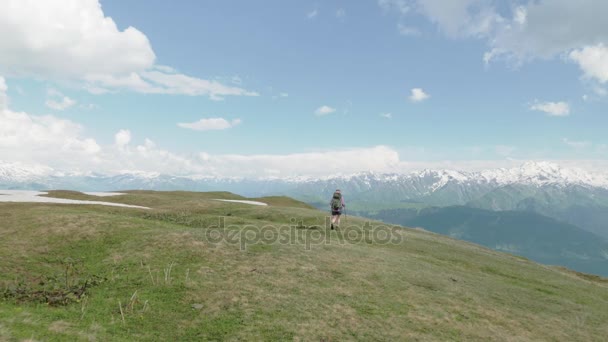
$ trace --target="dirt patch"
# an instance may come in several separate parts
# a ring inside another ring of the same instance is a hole
[[[54,322],[50,324],[49,329],[51,331],[57,333],[67,333],[68,331],[72,326],[71,324],[65,321],[60,320]]]

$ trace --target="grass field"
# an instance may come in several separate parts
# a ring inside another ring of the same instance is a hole
[[[107,197],[102,200],[144,206],[151,210],[94,206],[0,203],[0,341],[30,341],[237,340],[292,340],[297,341],[396,340],[605,341],[608,334],[608,280],[534,263],[528,260],[415,229],[379,228],[377,223],[349,216],[337,232],[325,228],[325,214],[297,201],[281,197],[254,199],[268,203],[268,207],[219,202],[212,199],[243,199],[230,193],[133,192],[117,197]],[[94,200],[100,199],[74,192],[50,192],[53,197]]]

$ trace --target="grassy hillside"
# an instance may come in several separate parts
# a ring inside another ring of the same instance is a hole
[[[2,203],[0,209],[0,340],[240,340],[526,340],[603,341],[608,334],[608,281],[600,278],[549,267],[420,230],[406,229],[383,229],[391,243],[381,234],[363,240],[364,232],[379,231],[376,223],[364,227],[365,220],[348,217],[338,232],[325,229],[325,214],[288,198],[268,198],[268,207],[212,201],[217,198],[242,199],[229,193],[133,192],[102,200],[147,206],[152,210],[89,206]],[[81,199],[98,199],[72,192],[52,192],[51,196]]]

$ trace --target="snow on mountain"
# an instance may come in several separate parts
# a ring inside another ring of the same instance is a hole
[[[519,184],[539,187],[549,185],[565,186],[576,185],[608,189],[608,174],[598,174],[575,168],[564,168],[555,163],[545,162],[528,162],[518,167],[507,169],[494,169],[475,172],[452,170],[425,170],[407,173],[388,173],[364,172],[347,175],[336,175],[319,178],[300,176],[281,178],[254,179],[213,177],[204,175],[180,176],[164,175],[157,172],[135,171],[125,171],[115,175],[105,175],[58,171],[48,167],[39,165],[28,165],[17,163],[4,163],[0,161],[0,185],[15,187],[29,183],[44,184],[50,187],[65,187],[89,190],[114,190],[119,188],[150,189],[190,189],[195,190],[220,189],[224,186],[234,190],[241,186],[251,189],[262,187],[268,192],[272,192],[279,188],[299,186],[320,186],[329,188],[342,185],[348,185],[360,191],[385,186],[418,195],[428,195],[450,186],[500,186]]]
[[[414,179],[421,179],[432,180],[432,184],[429,185],[431,193],[451,183],[462,184],[492,184],[500,186],[515,184],[531,185],[535,186],[556,185],[566,186],[571,185],[577,185],[599,187],[608,189],[608,174],[594,174],[581,169],[571,168],[562,168],[557,163],[543,162],[528,162],[519,167],[507,169],[494,169],[475,172],[471,172],[452,170],[427,170],[405,174],[384,174],[364,173],[341,178],[345,181],[351,181],[357,178],[368,184],[372,181],[381,182],[399,182],[410,181]]]
[[[155,179],[161,176],[162,175],[158,172],[153,172],[134,170],[124,170],[120,172],[119,173],[120,176],[129,176],[134,178],[147,179]]]
[[[301,183],[309,183],[319,186],[330,184],[336,186],[340,185],[353,188],[359,191],[385,186],[392,191],[399,189],[413,197],[420,196],[427,196],[447,187],[457,187],[471,189],[478,187],[491,188],[509,185],[522,185],[540,187],[551,185],[563,187],[573,185],[589,187],[596,187],[608,189],[608,175],[594,174],[580,169],[568,168],[562,168],[558,164],[546,162],[528,162],[519,167],[507,169],[495,169],[476,172],[451,170],[432,170],[428,169],[416,172],[400,174],[387,174],[366,172],[350,175],[329,177],[324,179],[310,180]]]
[[[428,193],[432,193],[442,188],[451,182],[461,183],[462,184],[479,181],[474,175],[470,173],[462,172],[451,170],[425,170],[420,173],[417,173],[410,175],[410,178],[418,177],[423,179],[428,178],[437,180],[430,186]]]
[[[490,182],[495,182],[500,185],[517,184],[533,185],[537,186],[552,185],[578,185],[608,188],[608,175],[593,174],[581,169],[569,168],[561,168],[558,164],[546,162],[527,162],[520,167],[508,169],[502,169],[483,171],[479,173],[482,178]]]
[[[19,163],[4,163],[0,162],[0,183],[18,183],[38,181],[52,175],[54,171],[53,169],[45,166],[37,165],[27,165]]]

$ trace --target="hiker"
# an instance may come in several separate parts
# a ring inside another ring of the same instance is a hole
[[[334,193],[330,202],[330,207],[332,216],[331,221],[331,229],[334,230],[334,224],[339,227],[340,223],[340,219],[342,211],[345,207],[344,199],[339,188]]]

